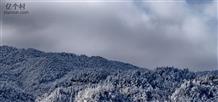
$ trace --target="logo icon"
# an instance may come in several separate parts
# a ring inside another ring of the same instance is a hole
[[[26,6],[26,4],[24,3],[6,3],[5,7],[7,11],[8,10],[25,10]]]
[[[27,14],[30,12],[27,10],[26,3],[20,2],[6,2],[5,5],[4,14],[8,15],[11,14]]]

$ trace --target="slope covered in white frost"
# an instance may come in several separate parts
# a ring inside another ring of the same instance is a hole
[[[67,53],[48,53],[32,49],[21,49],[5,46],[0,46],[0,101],[3,102],[45,102],[165,102],[163,101],[170,102],[216,102],[218,99],[217,85],[218,71],[196,72],[192,72],[187,69],[178,69],[171,67],[163,67],[152,70],[142,68],[126,63],[108,60],[98,56],[89,57],[84,55],[78,55]]]

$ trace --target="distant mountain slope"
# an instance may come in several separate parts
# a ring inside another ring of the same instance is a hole
[[[112,61],[98,56],[88,57],[84,55],[78,55],[66,53],[48,53],[36,50],[37,49],[21,49],[5,46],[0,46],[0,101],[9,102],[13,101],[20,102],[31,102],[35,101],[40,102],[93,102],[131,102],[170,101],[174,102],[183,101],[180,99],[185,99],[185,101],[195,102],[197,97],[199,101],[204,101],[213,102],[218,99],[217,79],[218,71],[196,72],[191,72],[186,69],[182,69],[182,70],[171,67],[158,68],[154,70],[150,70],[129,64],[116,61]],[[195,82],[200,77],[207,81],[211,82],[209,76],[216,80],[210,85],[200,84],[186,85],[186,83]],[[191,90],[183,87],[193,87],[197,90]],[[204,94],[205,98],[201,98],[201,94]],[[205,88],[206,91],[198,91]]]

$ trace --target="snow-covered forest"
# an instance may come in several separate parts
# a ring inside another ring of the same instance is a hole
[[[218,70],[213,71],[195,72],[190,71],[187,69],[179,69],[172,67],[160,67],[153,70],[142,68],[126,63],[108,60],[98,56],[89,57],[84,55],[79,55],[67,53],[54,53],[44,52],[34,49],[18,49],[13,47],[1,46],[0,49],[0,102],[218,102]]]

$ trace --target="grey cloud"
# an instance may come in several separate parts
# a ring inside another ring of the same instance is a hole
[[[32,3],[28,4],[30,11],[30,15],[23,15],[19,16],[15,15],[6,15],[4,18],[4,33],[3,38],[5,44],[21,47],[32,47],[47,51],[58,51],[71,52],[79,54],[96,55],[102,56],[107,58],[131,63],[140,66],[148,68],[154,68],[158,66],[172,66],[183,68],[189,67],[193,70],[200,70],[213,69],[217,68],[217,55],[216,30],[208,25],[208,21],[214,20],[214,15],[205,10],[204,17],[198,13],[199,11],[188,8],[186,3],[182,4],[176,4],[172,5],[166,4],[154,4],[146,3],[142,5],[136,5],[132,2],[126,3],[50,3]],[[202,11],[210,7],[206,3],[204,7],[200,9]]]

